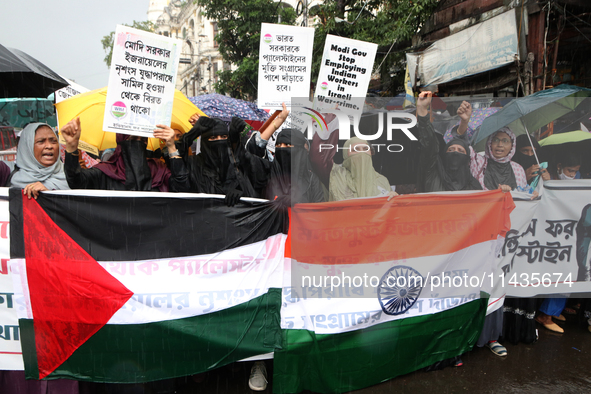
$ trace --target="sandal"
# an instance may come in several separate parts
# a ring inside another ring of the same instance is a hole
[[[507,351],[505,347],[501,345],[498,341],[493,341],[486,344],[486,346],[496,355],[502,357],[507,356]]]
[[[563,310],[563,313],[569,315],[576,315],[577,313],[578,312],[574,309],[569,307],[565,307]]]

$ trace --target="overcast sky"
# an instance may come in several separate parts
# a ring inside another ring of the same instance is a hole
[[[91,90],[103,87],[108,84],[109,70],[103,60],[105,56],[101,43],[102,37],[115,30],[117,24],[131,24],[134,20],[141,21],[147,20],[149,0],[20,0],[16,1],[2,0],[0,4],[0,44],[6,47],[19,49],[35,58],[59,74]]]

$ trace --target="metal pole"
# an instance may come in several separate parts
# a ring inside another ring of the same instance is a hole
[[[537,164],[540,165],[540,163],[536,152],[532,142],[531,137],[528,130],[526,125],[522,122],[523,125],[526,131],[526,135],[528,136],[528,139],[532,148],[532,150],[534,154]]]

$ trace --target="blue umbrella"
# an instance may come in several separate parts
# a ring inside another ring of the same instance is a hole
[[[568,85],[560,85],[555,88],[537,92],[529,96],[515,99],[508,104],[501,110],[485,119],[474,139],[476,150],[484,150],[484,145],[487,138],[496,131],[507,125],[517,135],[524,134],[542,127],[572,111],[583,102],[586,98],[591,97],[591,89]]]
[[[244,120],[265,121],[270,115],[265,111],[257,108],[257,104],[237,99],[215,93],[214,94],[210,94],[193,97],[188,98],[192,102],[206,114],[211,117],[226,119],[233,117],[238,117]]]

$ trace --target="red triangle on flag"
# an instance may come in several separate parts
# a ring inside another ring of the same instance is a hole
[[[58,226],[53,221],[34,199],[23,198],[23,227],[27,278],[33,318],[39,374],[39,379],[46,377],[65,361],[79,347],[107,323],[110,319],[134,294],[109,273]]]

